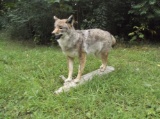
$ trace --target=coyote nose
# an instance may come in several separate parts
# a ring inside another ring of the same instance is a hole
[[[55,35],[54,31],[52,31],[51,34]]]
[[[52,34],[57,34],[59,31],[58,27],[57,29],[56,27],[52,32]]]

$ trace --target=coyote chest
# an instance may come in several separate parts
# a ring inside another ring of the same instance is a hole
[[[78,53],[77,44],[73,43],[74,42],[69,40],[71,39],[68,37],[64,37],[66,38],[62,38],[58,40],[58,42],[64,54],[68,56],[73,57],[78,56]]]

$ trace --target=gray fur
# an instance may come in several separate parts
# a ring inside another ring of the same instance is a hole
[[[115,39],[114,38],[109,32],[101,30],[102,29],[98,29],[80,30],[75,30],[73,29],[68,32],[65,33],[58,41],[59,44],[62,49],[63,52],[67,55],[71,57],[79,56],[78,55],[79,50],[81,50],[86,53],[89,54],[91,53],[96,55],[96,56],[101,52],[106,52],[110,51],[111,48],[112,50],[112,46],[115,41],[114,41]]]

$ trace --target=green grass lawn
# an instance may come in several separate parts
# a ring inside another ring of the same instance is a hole
[[[29,45],[25,43],[10,41],[2,35],[0,37],[0,118],[3,119],[159,119],[160,117],[160,46],[133,46],[130,48],[126,48],[122,46],[117,46],[110,52],[108,65],[115,67],[115,71],[101,77],[96,76],[92,81],[73,89],[69,92],[58,95],[53,94],[55,90],[62,86],[63,82],[59,77],[61,75],[67,76],[67,66],[65,57],[61,52],[60,48],[56,47],[39,46]],[[100,67],[101,61],[93,56],[88,56],[86,67],[84,73],[88,73]],[[78,64],[78,60],[76,60],[75,64],[74,76],[76,76]]]

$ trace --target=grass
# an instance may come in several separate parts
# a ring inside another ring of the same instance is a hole
[[[159,119],[160,117],[160,46],[151,46],[147,45],[143,46],[134,46],[127,48],[120,46],[110,52],[108,65],[115,67],[115,71],[101,77],[96,77],[91,81],[75,89],[73,89],[69,92],[58,95],[52,93],[62,85],[62,80],[58,77],[63,74],[63,75],[67,76],[67,66],[65,57],[59,47],[36,46],[8,40],[9,39],[2,34],[0,36],[0,118],[9,119]],[[88,56],[84,74],[97,69],[100,65],[100,60],[96,59],[92,56]],[[74,76],[76,76],[78,66],[76,64],[74,72]],[[74,62],[77,64],[77,60]]]

